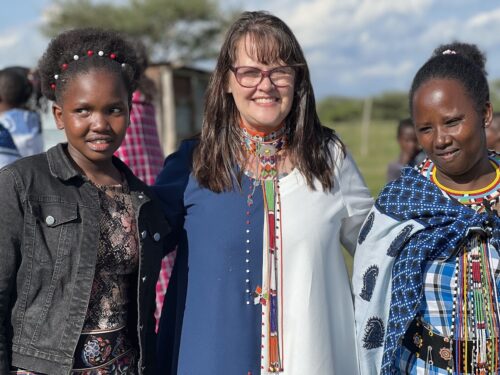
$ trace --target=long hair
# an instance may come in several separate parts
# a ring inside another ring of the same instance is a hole
[[[346,149],[333,130],[323,127],[320,122],[316,110],[315,100],[307,64],[302,49],[289,27],[280,19],[266,12],[244,12],[228,31],[221,49],[214,72],[210,80],[206,94],[204,116],[200,142],[193,155],[193,172],[200,185],[216,192],[228,191],[237,184],[241,187],[242,170],[234,167],[244,165],[245,156],[241,144],[241,136],[239,126],[239,112],[231,94],[226,92],[230,68],[236,60],[238,44],[248,36],[253,47],[249,54],[263,64],[280,63],[297,67],[292,108],[285,121],[288,132],[288,151],[294,164],[306,179],[308,186],[314,190],[314,179],[319,180],[325,192],[333,187],[333,173],[334,165],[330,148],[333,140],[339,145],[343,157]]]

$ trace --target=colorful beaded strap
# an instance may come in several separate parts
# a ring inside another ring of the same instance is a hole
[[[257,287],[254,293],[254,303],[262,305],[264,319],[263,324],[263,334],[267,339],[267,349],[265,344],[263,350],[267,350],[266,356],[267,360],[266,366],[269,372],[276,373],[283,371],[283,321],[282,317],[283,311],[283,296],[282,275],[283,261],[281,221],[281,202],[279,190],[279,173],[278,168],[279,152],[286,147],[286,130],[284,124],[281,127],[269,134],[253,132],[242,126],[242,145],[246,153],[255,156],[258,164],[256,168],[257,172],[254,177],[253,189],[247,198],[248,207],[252,205],[255,188],[260,185],[263,192],[265,216],[265,226],[263,267],[264,271],[262,285]]]

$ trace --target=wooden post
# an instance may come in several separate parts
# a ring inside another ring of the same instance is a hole
[[[161,74],[161,83],[162,91],[161,95],[162,101],[162,120],[164,132],[162,132],[161,139],[165,156],[166,156],[175,151],[177,144],[177,134],[175,116],[175,97],[173,81],[173,67],[162,67]]]
[[[361,156],[367,156],[369,152],[369,130],[371,121],[372,103],[373,99],[371,97],[367,97],[364,102],[361,129],[361,148],[360,152]]]

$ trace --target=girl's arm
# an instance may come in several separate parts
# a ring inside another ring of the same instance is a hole
[[[0,170],[0,282],[0,374],[9,374],[10,362],[9,353],[11,344],[7,340],[7,329],[11,325],[10,316],[12,305],[11,297],[16,286],[16,280],[17,266],[20,260],[20,248],[22,240],[23,220],[24,213],[19,193],[20,189],[20,182],[15,176],[12,170],[8,168]]]

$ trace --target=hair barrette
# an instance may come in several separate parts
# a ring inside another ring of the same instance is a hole
[[[457,54],[456,51],[455,51],[451,49],[448,49],[444,51],[443,50],[442,55],[455,55]]]
[[[110,59],[117,62],[117,57],[116,53],[105,54],[102,50],[97,51],[97,56],[102,57],[106,56]],[[85,55],[81,56],[84,57],[90,57],[94,56],[94,51],[92,50],[88,50]],[[61,66],[61,71],[65,71],[68,67],[68,63],[63,63]],[[72,61],[77,61],[82,57],[77,54],[73,55]],[[56,82],[59,78],[59,74],[57,72],[53,77]],[[56,86],[55,82],[54,82],[50,84],[50,86],[54,91],[56,87]],[[123,62],[124,63],[120,63],[121,67],[124,69],[126,68],[127,64]]]

